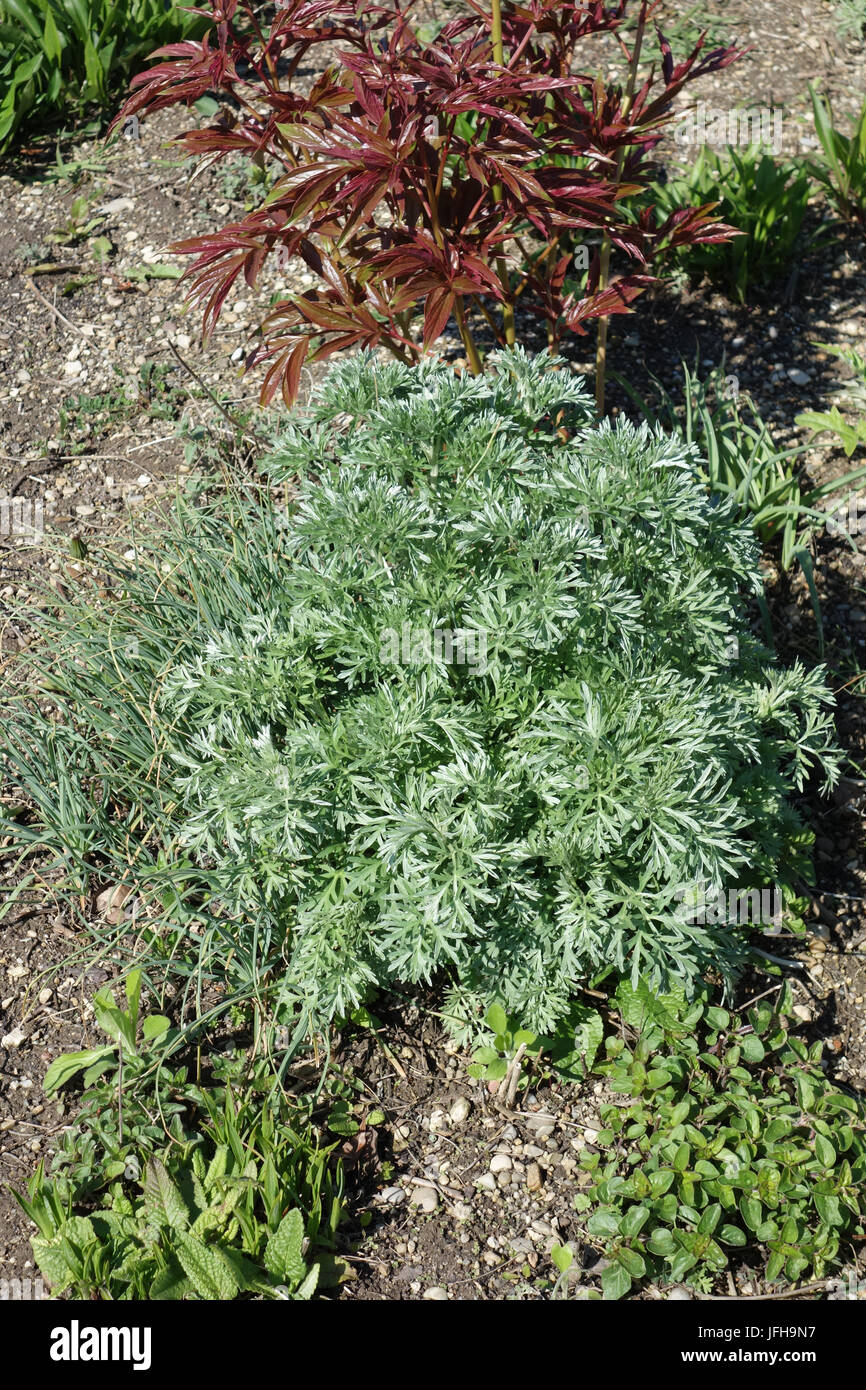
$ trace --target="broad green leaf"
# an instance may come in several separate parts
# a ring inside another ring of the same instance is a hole
[[[722,1207],[718,1204],[714,1204],[707,1207],[701,1215],[697,1227],[698,1233],[702,1235],[711,1235],[714,1233],[722,1215]]]
[[[62,54],[62,47],[54,16],[51,9],[47,9],[45,15],[45,23],[42,38],[42,43],[47,57],[54,63],[59,62]]]
[[[748,1238],[742,1229],[731,1224],[722,1225],[718,1233],[718,1239],[725,1244],[738,1247],[744,1246],[748,1244]]]
[[[145,1175],[144,1196],[147,1210],[160,1224],[165,1225],[177,1231],[184,1231],[190,1223],[190,1214],[179,1190],[172,1180],[165,1166],[159,1158],[152,1158],[146,1165]]]
[[[218,1247],[210,1247],[191,1234],[186,1234],[177,1242],[176,1251],[178,1260],[199,1296],[204,1299],[213,1301],[234,1299],[239,1291],[239,1283],[234,1271],[222,1255]]]
[[[616,1258],[633,1279],[640,1279],[646,1274],[646,1263],[642,1255],[636,1250],[630,1247],[624,1246],[619,1249]]]
[[[149,1015],[144,1020],[142,1024],[142,1036],[147,1040],[153,1040],[162,1036],[167,1032],[171,1025],[168,1017],[160,1015]]]
[[[126,1047],[134,1055],[137,1049],[135,1035],[129,1016],[117,1007],[110,990],[106,988],[99,991],[93,996],[93,1006],[98,1026],[120,1045]]]
[[[72,1280],[73,1272],[67,1252],[71,1248],[82,1252],[98,1243],[92,1222],[87,1218],[71,1215],[51,1239],[33,1235],[31,1241],[34,1257],[41,1271],[55,1294],[62,1293]]]
[[[815,1136],[814,1144],[815,1154],[820,1164],[826,1168],[830,1168],[835,1164],[837,1156],[836,1151],[832,1144],[823,1135],[819,1134]]]
[[[493,1003],[489,1008],[486,1017],[486,1022],[495,1034],[502,1034],[506,1033],[508,1020],[504,1008],[498,1003]]]
[[[285,1283],[292,1287],[300,1283],[306,1272],[306,1266],[302,1253],[302,1247],[305,1233],[303,1218],[299,1209],[293,1209],[284,1216],[276,1232],[272,1234],[268,1241],[265,1253],[265,1265],[269,1272],[281,1283]]]
[[[307,1301],[312,1298],[318,1285],[319,1279],[320,1269],[319,1265],[313,1265],[310,1269],[306,1277],[294,1293],[294,1299],[299,1300]]]
[[[574,1038],[574,1051],[583,1062],[586,1068],[592,1068],[604,1038],[604,1025],[600,1014],[594,1010],[587,1010],[585,1015],[575,1027]]]
[[[676,1175],[672,1169],[660,1169],[650,1173],[649,1178],[652,1195],[655,1198],[660,1197],[669,1191],[675,1179]]]
[[[192,1283],[176,1261],[172,1260],[155,1278],[150,1288],[149,1299],[156,1301],[167,1301],[182,1300],[194,1291]]]
[[[671,1257],[677,1248],[670,1230],[664,1227],[657,1227],[650,1235],[647,1241],[647,1247],[652,1254],[661,1257]]]
[[[604,1300],[617,1300],[626,1296],[631,1289],[632,1279],[629,1271],[616,1259],[603,1270],[601,1280]]]
[[[765,1049],[761,1040],[755,1033],[744,1035],[740,1040],[740,1045],[743,1057],[751,1064],[755,1064],[763,1060],[765,1053]]]
[[[763,1211],[761,1203],[756,1198],[743,1197],[740,1201],[739,1206],[743,1219],[750,1230],[757,1231],[763,1221]]]
[[[43,1090],[46,1096],[52,1095],[81,1071],[114,1056],[112,1049],[105,1047],[64,1054],[53,1060],[47,1069],[43,1082]]]
[[[717,1031],[723,1031],[729,1028],[731,1019],[730,1015],[726,1010],[713,1006],[709,1006],[706,1011],[706,1021],[713,1030]]]
[[[840,1226],[845,1224],[845,1217],[837,1197],[832,1194],[816,1194],[813,1198],[816,1208],[822,1221],[829,1226]]]
[[[650,1216],[650,1207],[643,1205],[633,1205],[625,1212],[619,1223],[619,1233],[626,1238],[636,1238]]]
[[[688,1167],[691,1155],[689,1144],[683,1143],[679,1145],[673,1159],[673,1167],[677,1172],[681,1173],[685,1172]]]
[[[619,1220],[616,1212],[611,1207],[604,1207],[594,1212],[587,1222],[587,1229],[590,1234],[605,1237],[617,1236],[619,1229]]]

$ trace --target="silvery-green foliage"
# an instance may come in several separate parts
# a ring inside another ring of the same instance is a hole
[[[295,488],[289,509],[261,496],[182,516],[182,533],[160,564],[139,569],[123,604],[76,626],[88,655],[68,697],[76,718],[53,733],[70,759],[103,725],[93,709],[99,640],[109,616],[120,632],[146,611],[142,650],[152,655],[134,712],[114,712],[135,734],[101,744],[118,783],[160,783],[160,820],[147,837],[130,816],[123,833],[141,838],[151,884],[183,861],[179,895],[204,891],[217,923],[209,935],[209,971],[254,930],[261,958],[233,952],[303,1028],[347,1013],[373,989],[448,975],[453,1025],[473,1027],[493,998],[538,1033],[552,1030],[579,983],[604,967],[660,985],[691,985],[710,968],[729,977],[743,958],[746,928],[685,922],[677,893],[684,884],[784,883],[802,828],[790,800],[814,768],[832,785],[838,770],[823,672],[776,668],[748,630],[742,597],[759,589],[756,546],[729,506],[707,497],[689,445],[624,420],[593,425],[590,397],[562,361],[500,354],[489,374],[474,380],[433,362],[415,370],[360,357],[334,368],[306,423],[296,417],[266,463],[269,480]],[[389,650],[384,633],[470,633],[485,661],[454,661],[440,651]]]

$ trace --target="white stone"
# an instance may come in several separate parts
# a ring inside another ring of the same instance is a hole
[[[449,1111],[449,1118],[453,1124],[462,1124],[468,1117],[471,1110],[471,1104],[468,1099],[464,1097],[460,1097],[454,1102]]]
[[[412,1194],[410,1200],[411,1205],[417,1207],[422,1211],[427,1213],[431,1213],[437,1209],[439,1201],[438,1195],[434,1189],[428,1187],[418,1186]]]

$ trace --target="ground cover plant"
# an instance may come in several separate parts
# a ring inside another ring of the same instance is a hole
[[[641,169],[671,116],[672,104],[688,83],[735,60],[733,47],[702,54],[702,41],[679,63],[659,30],[659,61],[645,76],[640,65],[658,5],[645,0],[630,9],[636,21],[618,86],[571,70],[576,44],[593,34],[615,33],[630,10],[625,0],[614,6],[541,0],[529,9],[494,2],[490,14],[473,4],[432,33],[412,26],[412,6],[327,4],[290,0],[262,30],[247,4],[215,6],[212,29],[200,41],[165,47],[158,64],[138,76],[117,123],[215,92],[232,104],[233,116],[182,136],[184,150],[198,160],[246,156],[276,169],[262,206],[220,230],[180,243],[178,251],[196,257],[187,272],[193,299],[204,306],[204,335],[210,334],[238,277],[253,286],[267,257],[304,261],[320,285],[285,298],[270,311],[249,362],[267,362],[263,399],[281,389],[288,403],[296,397],[303,364],[347,347],[383,345],[405,362],[417,362],[455,316],[471,371],[481,370],[478,322],[504,345],[515,344],[517,304],[545,323],[552,348],[566,331],[585,332],[587,321],[622,311],[650,283],[654,248],[722,238],[729,234],[707,207],[677,207],[658,222],[650,208],[637,224],[619,207],[622,197],[641,188]],[[323,41],[340,45],[336,59],[305,95],[291,86],[298,66]],[[573,267],[574,238],[598,236],[587,285]],[[625,258],[622,273],[610,272],[614,248]]]
[[[746,624],[743,596],[759,590],[756,546],[731,502],[709,497],[689,445],[623,420],[595,425],[587,392],[561,362],[509,352],[477,380],[430,361],[417,369],[354,358],[337,367],[306,422],[292,420],[266,468],[270,484],[292,481],[298,493],[283,507],[267,492],[179,508],[175,531],[137,539],[135,563],[101,556],[72,596],[40,615],[43,641],[26,654],[27,686],[11,698],[2,751],[22,799],[2,823],[24,855],[38,853],[73,905],[90,903],[105,883],[123,885],[124,906],[96,925],[106,943],[134,937],[151,971],[180,970],[194,1002],[210,980],[261,1008],[300,1038],[353,1010],[375,989],[447,975],[451,1025],[476,1032],[494,999],[532,1031],[547,1032],[566,1014],[576,985],[602,969],[694,989],[708,969],[730,982],[748,952],[749,925],[692,920],[682,910],[684,885],[781,885],[786,892],[804,868],[807,839],[791,799],[814,769],[831,786],[837,774],[829,696],[820,670],[777,669]]]
[[[781,985],[747,1012],[737,1014],[698,998],[689,1008],[681,998],[659,996],[622,985],[617,998],[630,1037],[608,1035],[603,1059],[591,1070],[605,1079],[612,1096],[601,1110],[603,1127],[581,1161],[592,1182],[575,1196],[575,1208],[585,1216],[585,1233],[610,1261],[601,1276],[605,1298],[622,1298],[644,1279],[688,1283],[707,1293],[733,1260],[759,1261],[768,1282],[819,1279],[843,1259],[854,1260],[864,1234],[866,1154],[863,1101],[833,1085],[821,1069],[821,1043],[809,1047],[791,1033],[791,986]]]
[[[119,96],[130,76],[154,49],[170,41],[193,38],[204,29],[202,18],[185,8],[159,0],[4,0],[0,7],[0,152],[8,150],[15,140],[51,125],[75,119],[102,108]]]

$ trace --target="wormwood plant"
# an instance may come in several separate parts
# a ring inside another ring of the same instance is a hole
[[[9,702],[2,747],[25,808],[2,822],[24,854],[37,849],[85,902],[106,878],[127,883],[138,895],[137,942],[151,944],[150,970],[176,968],[255,998],[302,1034],[356,1008],[373,989],[446,975],[452,1024],[476,1029],[493,1000],[535,1033],[552,1032],[579,983],[600,967],[693,989],[708,969],[729,980],[748,951],[748,925],[686,920],[682,885],[786,885],[801,864],[805,834],[790,798],[816,769],[831,786],[838,772],[823,672],[775,668],[745,623],[742,594],[758,590],[757,547],[731,504],[708,497],[691,447],[647,425],[591,423],[589,396],[560,359],[529,359],[514,349],[477,379],[428,361],[417,369],[358,358],[336,367],[306,420],[293,419],[266,466],[270,483],[291,482],[296,494],[282,507],[268,493],[192,507],[179,500],[175,532],[139,540],[135,564],[100,558],[92,583],[40,618],[43,640],[22,656],[31,690]]]
[[[745,1257],[762,1268],[767,1281],[821,1278],[864,1239],[866,1150],[863,1104],[831,1083],[820,1070],[821,1042],[810,1048],[789,1033],[790,989],[785,985],[775,1005],[765,999],[742,1015],[697,1000],[686,1010],[680,999],[654,999],[647,991],[621,986],[618,995],[624,1021],[637,1029],[631,1043],[610,1035],[605,1041],[606,1060],[593,1069],[604,1078],[615,1099],[601,1108],[602,1129],[581,1162],[592,1182],[574,1198],[577,1211],[585,1214],[586,1232],[611,1261],[601,1276],[605,1298],[621,1298],[645,1277],[670,1282],[688,1281],[707,1291],[733,1260]]]
[[[535,0],[525,6],[491,0],[491,9],[472,0],[440,26],[416,25],[411,4],[286,0],[268,27],[244,0],[213,0],[211,25],[201,41],[170,45],[153,57],[164,59],[137,77],[118,121],[218,92],[231,108],[212,125],[180,136],[187,154],[210,161],[242,156],[276,171],[262,205],[240,220],[175,248],[195,258],[188,271],[192,299],[204,306],[203,330],[210,335],[229,293],[241,274],[252,287],[269,256],[282,268],[299,257],[318,280],[317,287],[281,298],[262,325],[262,340],[248,362],[268,362],[262,400],[281,390],[288,404],[296,398],[303,364],[352,345],[384,346],[404,362],[415,362],[455,318],[472,372],[481,370],[478,322],[504,346],[516,343],[516,309],[525,308],[545,324],[552,348],[566,331],[585,332],[587,321],[623,311],[646,285],[657,242],[675,246],[729,235],[707,207],[677,206],[659,222],[650,209],[637,223],[622,210],[620,200],[641,188],[644,157],[658,142],[677,96],[696,77],[724,68],[739,55],[730,47],[702,54],[703,40],[680,62],[658,29],[658,63],[642,74],[658,0],[642,0],[629,11],[636,20],[631,44],[622,43],[627,75],[617,85],[588,74],[576,46],[594,35],[618,33],[629,5]],[[301,64],[315,59],[323,43],[338,45],[333,61],[306,92],[294,83]],[[597,239],[587,285],[573,267],[574,241]],[[623,253],[624,274],[610,275],[611,248]]]

